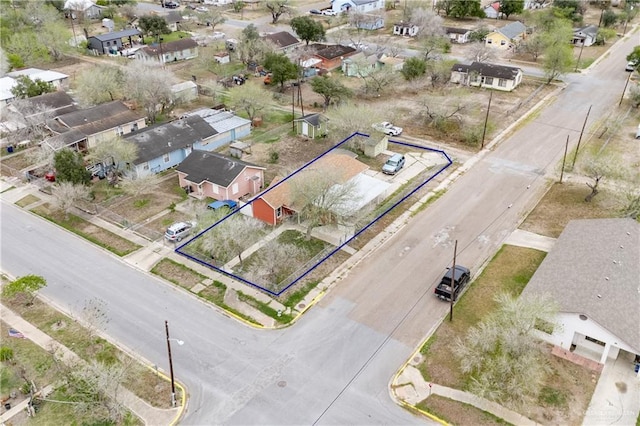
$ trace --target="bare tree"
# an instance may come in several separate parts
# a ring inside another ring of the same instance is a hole
[[[344,102],[334,108],[327,110],[326,114],[329,119],[330,134],[342,139],[350,135],[355,132],[361,132],[365,134],[370,134],[373,124],[380,121],[394,119],[383,115],[380,109],[365,104],[361,105],[350,102]]]
[[[257,257],[248,274],[254,282],[263,284],[267,288],[274,290],[278,290],[278,284],[297,270],[304,265],[302,261],[305,254],[304,250],[297,246],[292,244],[285,244],[281,243],[276,240],[271,240],[266,244],[256,253]]]
[[[508,294],[499,294],[495,297],[500,307],[498,311],[475,326],[470,328],[465,338],[455,341],[454,352],[460,361],[462,371],[471,375],[470,386],[472,392],[482,397],[508,404],[517,405],[526,401],[537,400],[538,393],[542,388],[544,379],[550,368],[545,360],[543,344],[536,337],[536,328],[553,328],[558,306],[546,296],[537,296],[514,298]]]
[[[85,301],[85,303],[81,311],[80,318],[84,331],[86,331],[86,336],[87,340],[93,340],[106,326],[110,320],[106,312],[106,307],[105,302],[97,298],[93,298]]]
[[[592,190],[585,198],[585,202],[590,202],[599,192],[599,183],[606,177],[611,177],[613,173],[616,164],[611,157],[598,157],[594,158],[588,158],[582,166],[582,170],[591,181],[585,184]]]
[[[385,92],[392,89],[398,79],[398,74],[388,67],[385,67],[369,73],[366,73],[363,68],[358,67],[358,73],[364,82],[364,92],[378,96],[379,96]]]
[[[229,92],[229,103],[234,108],[245,112],[253,125],[253,120],[264,110],[268,107],[269,98],[264,90],[259,85],[251,84],[245,84]]]
[[[172,98],[171,86],[175,83],[176,79],[172,72],[164,68],[158,63],[138,61],[134,61],[125,68],[125,85],[124,89],[129,97],[136,100],[145,110],[150,121],[154,123],[159,112],[162,113],[170,106]]]
[[[134,171],[126,171],[120,181],[119,185],[126,193],[135,197],[142,195],[150,194],[154,192],[160,182],[160,179],[158,175],[149,171],[138,173]]]
[[[277,24],[280,17],[284,14],[291,14],[291,8],[289,7],[288,0],[273,0],[265,2],[265,6],[270,13],[272,17],[272,24]]]
[[[243,261],[242,256],[243,252],[260,238],[265,225],[259,220],[240,214],[235,214],[213,228],[203,237],[202,248],[206,251],[210,253],[212,257],[223,262],[228,261],[231,255],[237,256],[241,266]]]
[[[496,58],[495,49],[489,46],[482,42],[473,42],[475,43],[470,43],[466,59],[477,62],[491,62]]]
[[[84,106],[91,106],[123,98],[124,96],[124,74],[120,68],[106,65],[98,67],[92,67],[80,73],[76,80],[76,91],[79,99]]]
[[[219,8],[210,8],[205,12],[198,12],[197,16],[200,22],[207,25],[213,32],[217,26],[223,24],[226,20],[221,9]]]
[[[70,182],[60,182],[54,184],[52,188],[52,205],[57,209],[65,213],[65,220],[68,220],[69,214],[75,205],[80,201],[89,199],[90,191],[88,187],[84,185],[77,185]]]
[[[349,216],[356,212],[351,209],[357,202],[359,196],[357,188],[352,180],[346,180],[342,170],[338,170],[321,162],[320,164],[308,166],[289,181],[292,203],[306,224],[306,238],[310,239],[312,230],[320,224],[327,224],[336,223],[340,217]]]
[[[88,159],[95,164],[100,163],[106,166],[111,166],[116,174],[127,164],[132,162],[138,157],[138,146],[134,143],[125,140],[119,137],[115,137],[101,142],[89,150]]]
[[[531,55],[532,58],[536,63],[538,58],[543,52],[545,48],[545,41],[541,35],[537,33],[535,33],[530,36],[517,45],[516,49],[522,51],[527,54]]]
[[[27,140],[41,142],[49,132],[45,126],[46,121],[53,117],[53,111],[45,105],[28,99],[19,99],[11,103],[3,112],[6,117],[17,125],[17,129],[9,134],[8,137],[11,141],[16,142]]]
[[[419,38],[431,36],[445,36],[444,25],[444,19],[431,9],[427,9],[420,7],[414,9],[411,11],[410,22],[419,28],[418,35]]]

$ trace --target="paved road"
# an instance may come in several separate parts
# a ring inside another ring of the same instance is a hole
[[[376,423],[397,424],[424,423],[393,404],[386,389],[391,376],[448,308],[431,294],[433,286],[450,260],[454,238],[460,240],[459,261],[475,270],[491,254],[541,196],[548,175],[552,175],[569,133],[574,144],[589,104],[597,102],[591,113],[592,121],[600,117],[618,99],[627,75],[623,70],[624,58],[636,42],[636,37],[611,53],[606,62],[587,75],[570,77],[572,83],[550,107],[465,173],[443,197],[351,272],[350,276],[294,326],[282,331],[256,331],[237,324],[188,295],[135,270],[109,254],[2,201],[1,208],[1,268],[16,276],[33,273],[46,277],[50,285],[42,292],[66,310],[78,313],[87,299],[100,298],[109,308],[108,334],[167,370],[163,322],[169,319],[172,335],[188,343],[173,350],[175,374],[188,385],[191,397],[184,424],[371,424]]]

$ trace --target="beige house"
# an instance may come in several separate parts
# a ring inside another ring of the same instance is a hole
[[[485,40],[485,45],[505,50],[512,48],[515,46],[526,37],[526,26],[520,22],[516,21],[509,24],[488,34]]]

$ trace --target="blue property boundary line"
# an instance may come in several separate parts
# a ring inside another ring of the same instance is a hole
[[[284,179],[247,201],[245,205],[216,222],[199,233],[193,238],[175,249],[175,252],[183,256],[204,266],[208,267],[269,294],[277,297],[289,289],[313,271],[337,252],[375,224],[384,216],[431,181],[454,163],[447,153],[442,150],[426,147],[406,142],[388,139],[390,143],[438,153],[444,156],[447,161],[439,170],[403,197],[385,210],[373,220],[360,230],[356,232],[353,236],[336,247],[314,265],[298,277],[277,293],[265,288],[242,277],[229,272],[210,264],[182,251],[183,248],[192,243],[213,228],[234,215],[239,214],[242,209],[249,205],[262,196],[280,185],[326,155],[340,147],[356,136],[360,136],[370,138],[368,134],[355,132],[333,147],[324,152],[295,171]]]

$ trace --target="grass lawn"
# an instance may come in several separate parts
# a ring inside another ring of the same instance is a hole
[[[140,248],[140,246],[113,233],[105,229],[95,225],[77,216],[70,214],[66,217],[64,213],[50,209],[48,203],[35,207],[32,211],[42,217],[88,240],[97,245],[106,249],[119,256],[125,256]]]
[[[180,263],[168,258],[164,258],[151,269],[151,273],[155,274],[173,283],[189,290],[196,285],[207,279],[208,277],[197,272]]]
[[[469,377],[463,374],[460,370],[458,361],[451,350],[453,341],[457,338],[463,338],[470,327],[478,323],[499,307],[493,299],[494,295],[505,292],[517,297],[545,257],[546,253],[532,249],[505,245],[498,252],[480,275],[472,284],[454,308],[453,323],[445,320],[434,334],[421,349],[424,359],[418,367],[426,380],[454,388],[467,390]],[[553,419],[554,424],[576,424],[581,422],[593,391],[591,371],[557,358],[550,354],[550,349],[547,360],[554,372],[547,377],[543,394],[535,407],[523,407],[519,412],[544,424]]]
[[[15,202],[16,205],[22,208],[39,201],[41,199],[31,194],[28,195]]]
[[[508,425],[511,424],[489,413],[467,404],[437,395],[431,395],[426,399],[417,404],[417,407],[436,416],[450,424],[457,425],[491,426],[492,425]]]
[[[520,227],[521,229],[551,237],[557,238],[561,233],[569,221],[577,219],[588,219],[617,217],[620,206],[619,201],[620,195],[604,189],[589,203],[585,202],[584,197],[591,191],[586,185],[573,183],[555,183],[526,219]]]
[[[191,36],[189,33],[180,31],[175,31],[169,34],[161,34],[160,37],[162,44],[178,40],[185,38],[190,38]],[[146,36],[148,37],[144,37],[144,43],[148,45],[155,43],[157,43],[157,38],[150,36]]]

